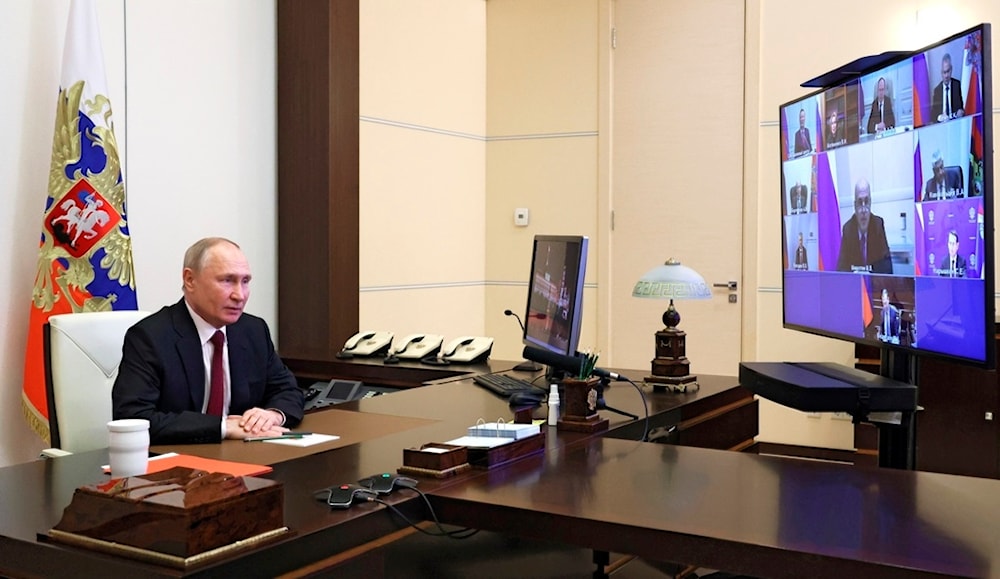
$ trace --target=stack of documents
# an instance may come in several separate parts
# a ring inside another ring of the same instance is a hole
[[[523,424],[499,422],[488,423],[480,422],[468,428],[468,435],[446,442],[449,444],[474,448],[491,448],[529,437],[540,433],[540,426],[536,424]]]
[[[541,433],[539,424],[524,424],[500,422],[494,422],[490,423],[478,423],[474,426],[468,428],[468,436],[509,438],[516,440]]]

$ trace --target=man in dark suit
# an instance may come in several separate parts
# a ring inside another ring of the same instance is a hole
[[[808,257],[806,248],[804,246],[803,235],[800,231],[798,235],[798,244],[795,252],[794,265],[794,269],[799,270],[808,270]]]
[[[882,320],[878,339],[881,341],[898,344],[900,337],[900,313],[898,308],[890,303],[888,290],[883,288],[881,293],[882,311]]]
[[[952,64],[950,55],[946,53],[942,58],[941,73],[942,81],[933,89],[931,117],[938,122],[960,117],[964,115],[964,106],[962,99],[961,81],[952,77]]]
[[[222,439],[263,435],[278,435],[301,422],[305,398],[295,379],[277,355],[265,320],[242,312],[249,296],[251,274],[247,259],[236,244],[223,238],[209,238],[198,241],[185,254],[182,276],[184,297],[177,303],[152,314],[128,330],[123,344],[123,355],[112,396],[114,418],[142,418],[150,420],[150,439],[153,444],[218,442]]]
[[[879,78],[876,85],[876,97],[873,101],[867,126],[867,134],[875,134],[880,133],[888,129],[894,128],[895,122],[891,101],[886,95],[886,82],[884,78]]]
[[[941,275],[949,277],[965,277],[966,269],[966,261],[962,256],[958,254],[959,244],[959,239],[957,231],[953,229],[948,231],[948,261],[943,264],[945,268],[939,271]]]
[[[854,214],[843,226],[837,270],[867,273],[892,273],[892,263],[882,218],[871,213],[871,199],[870,186],[865,179],[860,179],[854,188]]]
[[[939,151],[935,151],[932,157],[932,166],[933,176],[925,183],[925,189],[924,200],[939,200],[959,196],[963,196],[964,186],[961,182],[960,176],[957,172],[949,174],[946,169],[943,157]]]
[[[792,214],[804,213],[807,212],[808,191],[806,186],[798,182],[791,187],[790,196],[792,208]]]
[[[799,116],[799,128],[795,134],[795,141],[794,150],[795,156],[812,152],[812,147],[809,129],[805,126],[806,114],[804,109],[800,109]]]

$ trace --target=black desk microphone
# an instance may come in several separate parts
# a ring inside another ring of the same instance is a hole
[[[542,370],[543,367],[531,361],[526,360],[512,368],[516,371],[529,372],[537,372]],[[526,332],[525,327],[519,316],[510,309],[506,309],[504,313],[505,316],[514,316],[522,330],[522,335]]]

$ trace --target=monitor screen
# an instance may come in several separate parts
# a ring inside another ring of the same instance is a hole
[[[983,24],[915,52],[907,54],[838,85],[828,87],[780,106],[783,309],[784,327],[879,346],[936,355],[986,366],[994,365],[994,287],[992,127],[990,26]]]
[[[523,344],[574,357],[578,348],[582,315],[582,304],[588,248],[588,237],[582,236],[536,235],[534,239],[523,335]]]

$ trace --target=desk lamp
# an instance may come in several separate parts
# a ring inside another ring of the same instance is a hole
[[[665,328],[655,333],[655,348],[656,356],[652,361],[652,373],[643,380],[657,390],[673,389],[683,391],[687,389],[687,384],[695,382],[696,376],[689,373],[689,362],[686,355],[685,333],[677,328],[681,318],[674,304],[674,299],[709,299],[713,296],[702,276],[692,269],[683,265],[671,257],[667,262],[646,272],[635,285],[632,293],[632,297],[656,299],[670,299],[670,303],[662,317]]]

